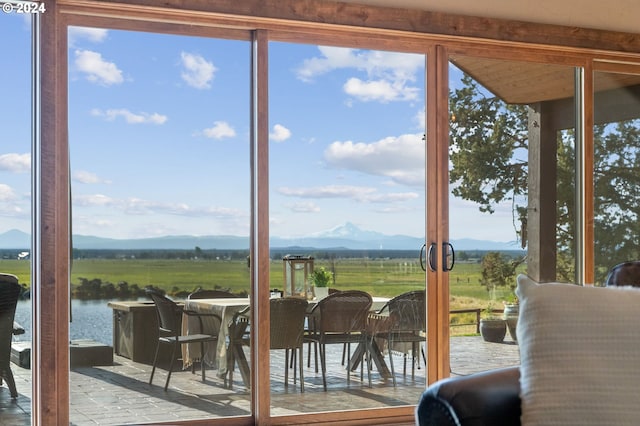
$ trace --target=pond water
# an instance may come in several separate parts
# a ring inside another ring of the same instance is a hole
[[[72,300],[72,320],[70,324],[70,340],[83,339],[89,339],[109,345],[113,344],[112,336],[113,330],[113,310],[107,306],[108,300],[94,300],[88,301]],[[16,336],[14,340],[19,341],[31,341],[31,301],[26,300],[24,301],[19,301],[16,310],[15,320],[25,328],[26,332],[24,335]]]

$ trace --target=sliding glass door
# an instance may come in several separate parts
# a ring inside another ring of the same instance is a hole
[[[640,70],[633,66],[616,66],[606,65],[594,73],[594,154],[593,169],[594,197],[594,231],[595,285],[604,285],[608,271],[619,263],[640,259],[640,231],[638,227],[640,210],[638,195],[640,172],[640,104],[638,97],[640,85]]]
[[[576,148],[575,67],[476,57],[456,54],[451,56],[449,69],[450,171],[449,220],[450,242],[455,252],[455,264],[449,275],[451,336],[450,343],[451,375],[462,375],[486,369],[519,364],[519,357],[515,329],[518,313],[515,291],[517,274],[526,273],[539,281],[576,282]]]
[[[13,372],[16,394],[10,391],[6,374],[0,387],[0,424],[30,424],[32,393],[31,385],[32,379],[29,356],[33,331],[31,324],[32,305],[30,296],[32,287],[31,262],[31,221],[32,107],[31,65],[33,60],[32,39],[32,19],[10,12],[17,6],[16,2],[0,2],[4,11],[0,15],[0,40],[4,41],[1,48],[3,77],[0,82],[0,191],[0,274],[14,275],[23,289],[20,293],[16,309],[15,320],[21,327],[11,328],[13,319],[8,305],[13,301],[3,299],[9,294],[3,290],[2,311],[2,335],[3,341],[0,357]],[[15,353],[10,364],[8,352],[12,347]],[[0,285],[7,289],[8,284],[4,278]]]
[[[271,351],[271,415],[369,409],[414,404],[425,385],[425,272],[420,268],[419,253],[425,234],[425,55],[331,46],[272,42],[269,46],[269,161],[270,189],[269,193],[271,296],[300,299],[308,306],[306,319],[291,319],[291,323],[271,327],[271,342],[279,340],[282,329],[301,321],[302,359],[286,360],[276,345]],[[369,298],[369,305],[356,309],[360,302]],[[273,313],[277,302],[272,300],[272,322],[277,320]],[[302,370],[296,369],[296,363],[303,363]],[[369,363],[362,360],[369,353]]]
[[[235,312],[249,306],[250,280],[249,257],[250,193],[250,42],[75,26],[69,28],[69,132],[72,235],[70,353],[70,418],[73,424],[125,424],[252,415],[249,385],[229,378],[227,369],[228,325]],[[165,295],[180,307],[206,315],[201,325],[180,314],[175,330],[181,335],[208,334],[219,340],[204,345],[204,355],[198,344],[181,345],[172,358],[172,345],[158,342],[166,334],[159,330],[155,307],[147,292],[151,289]],[[190,300],[190,294],[201,289],[231,292],[229,300],[220,295],[204,295],[204,299]],[[199,373],[204,359],[205,378]]]

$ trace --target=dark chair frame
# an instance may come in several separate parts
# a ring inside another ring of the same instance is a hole
[[[300,298],[289,297],[285,298],[274,298],[270,300],[270,349],[285,349],[285,387],[288,387],[288,373],[289,367],[293,367],[294,376],[293,379],[294,385],[296,382],[296,364],[299,368],[300,384],[300,391],[304,393],[303,352],[303,344],[305,329],[305,318],[308,306],[308,301]],[[296,349],[299,353],[296,357]],[[289,355],[291,349],[291,359]]]
[[[227,376],[225,376],[225,387],[233,389],[233,378],[235,365],[237,362],[244,384],[250,384],[249,370],[250,370],[244,351],[243,346],[250,346],[250,306],[249,306],[235,313],[229,325],[229,349],[227,352]]]
[[[331,294],[321,300],[312,308],[308,315],[309,321],[309,329],[305,338],[306,341],[317,343],[319,348],[324,391],[327,391],[326,372],[326,344],[332,344],[357,343],[366,350],[361,351],[363,356],[368,355],[368,345],[366,339],[366,329],[368,316],[372,305],[372,297],[368,293],[357,290],[349,290]],[[350,374],[352,367],[350,358],[347,367],[347,383],[350,384]],[[371,381],[370,369],[368,369],[369,385]]]
[[[18,397],[18,393],[12,371],[10,367],[11,349],[12,340],[14,334],[21,334],[25,332],[18,324],[14,322],[17,302],[22,290],[17,277],[10,274],[0,274],[0,384],[2,384],[2,380],[6,381],[8,387],[10,391],[10,396],[14,399]]]
[[[371,338],[385,339],[389,343],[387,348],[394,387],[396,386],[396,381],[393,357],[393,351],[394,343],[412,343],[412,378],[415,378],[416,359],[419,364],[420,343],[426,342],[426,297],[424,290],[405,292],[389,300],[375,315],[383,326],[380,330],[373,330]],[[405,355],[404,375],[406,375],[406,353]]]
[[[217,342],[218,337],[213,335],[200,333],[196,334],[182,335],[181,324],[182,315],[193,316],[198,317],[201,332],[203,329],[202,317],[212,317],[218,320],[218,330],[222,321],[219,315],[212,313],[200,313],[184,309],[175,302],[156,290],[147,289],[146,293],[154,302],[156,309],[159,335],[155,353],[151,375],[148,384],[152,384],[153,379],[157,364],[160,347],[161,344],[167,344],[172,346],[172,350],[169,369],[164,388],[165,392],[167,390],[176,357],[179,347],[184,344],[199,343],[201,350],[201,360],[200,358],[202,381],[205,382],[205,356],[206,354],[205,343],[213,342]],[[192,365],[192,373],[195,373],[195,361]]]

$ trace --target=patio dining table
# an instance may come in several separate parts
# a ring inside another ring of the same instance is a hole
[[[216,299],[189,299],[185,301],[184,309],[204,313],[214,313],[222,317],[222,324],[217,332],[218,342],[205,344],[205,353],[204,362],[208,365],[217,368],[217,376],[224,379],[228,373],[228,369],[234,367],[228,365],[229,337],[229,325],[233,318],[234,314],[244,309],[250,305],[250,298],[220,298]],[[202,317],[204,330],[199,330],[199,323],[197,317],[184,315],[182,323],[182,333],[186,335],[200,332],[211,333],[215,328],[214,320],[210,317]],[[182,346],[183,367],[188,369],[194,361],[201,361],[200,345],[190,344]],[[385,376],[389,374],[383,357],[379,350],[374,349],[374,361],[381,373]],[[390,299],[381,297],[373,297],[372,309],[379,310]],[[241,367],[242,377],[248,387],[248,374]],[[317,300],[310,300],[309,304],[309,310],[316,304]]]
[[[218,341],[215,343],[209,343],[205,350],[206,352],[204,360],[206,364],[217,368],[217,376],[220,378],[225,378],[227,373],[227,362],[228,340],[229,325],[235,313],[249,306],[249,298],[220,298],[218,299],[190,299],[185,301],[185,309],[197,312],[218,314],[222,318],[222,322],[218,331]],[[190,366],[192,362],[200,360],[203,356],[200,352],[200,345],[192,344],[194,345],[183,345],[183,367],[186,368]],[[197,333],[200,332],[197,318],[193,316],[185,316],[183,318],[183,334]],[[216,328],[212,318],[203,317],[203,333],[211,333]]]

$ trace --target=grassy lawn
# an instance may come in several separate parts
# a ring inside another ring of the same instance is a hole
[[[248,291],[250,286],[250,275],[246,262],[235,260],[200,260],[128,259],[124,260],[102,259],[81,259],[73,261],[71,281],[72,286],[80,284],[80,279],[99,279],[104,283],[109,282],[115,284],[125,281],[130,285],[135,284],[142,288],[148,285],[154,285],[169,292],[174,288],[190,291],[198,287],[207,288],[221,287],[237,291]],[[377,259],[338,259],[334,261],[335,285],[330,286],[343,290],[354,289],[366,291],[375,296],[391,297],[406,291],[424,288],[424,273],[415,259]],[[490,297],[484,287],[479,284],[481,272],[479,263],[464,263],[458,262],[450,275],[451,301],[451,309],[460,309],[476,307],[486,308]],[[30,262],[4,259],[0,261],[0,271],[18,276],[21,283],[30,284]],[[283,261],[273,260],[270,265],[270,288],[283,289]],[[505,290],[496,294],[496,305],[509,297],[509,290]],[[331,269],[332,265],[327,261],[316,259],[315,266]]]
[[[117,284],[123,282],[143,288],[148,285],[159,287],[171,293],[176,289],[189,292],[199,287],[229,289],[234,292],[248,292],[250,287],[250,276],[246,261],[235,260],[129,259],[81,259],[73,261],[71,284],[76,287],[82,279],[91,280],[98,279],[105,283]],[[424,288],[425,275],[416,259],[381,259],[348,258],[334,260],[333,264],[321,259],[316,259],[315,266],[335,270],[335,285],[330,286],[342,290],[354,289],[365,291],[375,296],[392,297],[407,291]],[[511,292],[507,289],[497,292],[492,303],[486,289],[480,285],[481,267],[479,263],[458,263],[450,274],[450,309],[484,309],[490,305],[501,310],[503,300],[509,299]],[[0,261],[0,271],[18,276],[20,283],[30,284],[30,262],[4,259]],[[474,334],[476,317],[473,313],[451,315],[452,335]],[[284,263],[278,259],[270,262],[270,288],[283,289]]]

